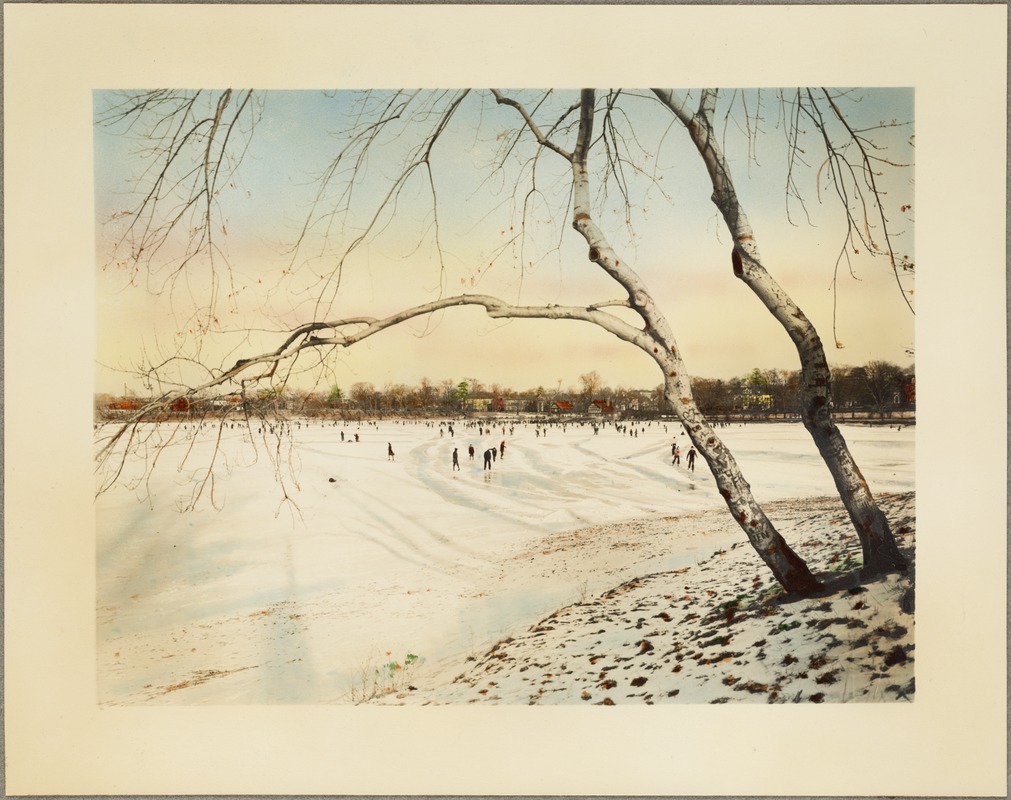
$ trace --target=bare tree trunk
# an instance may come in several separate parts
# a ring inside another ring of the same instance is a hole
[[[803,416],[805,426],[811,434],[834,479],[837,488],[860,540],[863,559],[862,576],[868,577],[896,570],[902,571],[908,568],[908,563],[898,548],[885,515],[878,506],[863,476],[849,451],[844,439],[825,407],[815,403],[806,403]]]
[[[732,455],[700,412],[691,394],[677,377],[668,377],[665,382],[665,397],[687,429],[689,437],[708,465],[716,481],[718,489],[733,516],[755,549],[777,579],[788,591],[801,595],[811,594],[822,587],[804,562],[781,536],[755,499],[747,482]]]
[[[830,410],[831,373],[820,338],[810,320],[786,295],[758,260],[757,247],[752,238],[746,240],[748,247],[735,247],[733,262],[735,274],[759,296],[785,328],[796,345],[802,364],[800,394],[802,405],[802,419],[832,476],[838,493],[860,540],[863,559],[862,573],[867,577],[908,567],[906,560],[899,550],[886,518],[878,506],[840,431],[833,421]],[[745,251],[746,256],[741,259],[739,251]]]
[[[684,124],[706,165],[713,188],[712,200],[719,210],[734,240],[732,255],[733,273],[753,291],[784,328],[796,346],[802,368],[802,418],[831,474],[861,543],[864,576],[908,568],[907,562],[899,550],[886,519],[877,504],[830,413],[830,371],[821,340],[811,322],[763,266],[751,226],[736,194],[729,167],[712,129],[715,91],[704,90],[697,114],[690,112],[675,94],[666,90],[654,91]]]
[[[668,324],[638,275],[618,258],[592,217],[586,159],[593,126],[594,94],[593,90],[583,90],[579,136],[572,155],[574,208],[573,225],[589,245],[589,259],[598,265],[628,291],[630,305],[644,321],[646,329],[633,341],[655,359],[664,372],[665,396],[678,418],[685,426],[692,441],[711,469],[720,493],[734,517],[759,555],[787,591],[803,595],[817,591],[821,586],[805,563],[788,545],[759,506],[732,455],[700,412],[693,398],[686,370]]]

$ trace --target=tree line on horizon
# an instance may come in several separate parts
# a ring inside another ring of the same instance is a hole
[[[366,381],[354,382],[346,391],[336,383],[328,391],[275,389],[257,392],[254,396],[220,395],[173,409],[177,413],[198,410],[214,413],[245,405],[263,413],[284,411],[312,416],[405,414],[409,415],[473,413],[477,412],[552,413],[561,410],[579,414],[596,413],[618,417],[648,416],[669,413],[662,386],[646,389],[609,386],[596,370],[580,375],[578,386],[546,388],[542,385],[520,391],[496,382],[486,384],[475,378],[461,381],[446,379],[436,382],[424,377],[415,386],[391,382],[382,387]],[[736,413],[797,413],[800,409],[800,371],[755,368],[746,374],[728,379],[694,378],[691,383],[698,405],[705,414],[716,417]],[[840,366],[832,369],[832,402],[835,409],[868,411],[879,414],[915,408],[915,369],[875,359],[862,366]],[[96,395],[96,417],[111,418],[141,406],[146,398],[105,394]]]

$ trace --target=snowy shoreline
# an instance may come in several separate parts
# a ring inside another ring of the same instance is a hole
[[[915,695],[913,617],[914,571],[863,582],[852,571],[859,558],[859,545],[836,497],[770,503],[784,535],[799,543],[798,549],[825,584],[825,590],[812,598],[785,597],[747,542],[741,540],[695,564],[633,578],[597,596],[563,607],[533,624],[526,631],[499,641],[482,655],[434,672],[409,664],[371,699],[380,704],[500,703],[505,704],[647,704],[664,703],[911,701]],[[879,497],[903,551],[913,564],[915,546],[914,493]],[[664,525],[696,531],[735,526],[726,514],[714,510],[640,528],[639,535],[662,537]],[[558,548],[578,560],[582,543],[571,541]],[[595,534],[627,536],[627,525],[617,524]]]

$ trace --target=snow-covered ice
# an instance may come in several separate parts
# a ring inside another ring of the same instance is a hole
[[[544,572],[528,554],[548,551],[559,537],[588,536],[609,523],[687,514],[723,505],[702,459],[691,474],[685,464],[689,442],[676,423],[640,423],[637,437],[604,426],[596,435],[589,425],[537,427],[528,423],[495,423],[489,435],[456,420],[454,437],[434,422],[339,423],[293,420],[289,436],[227,422],[220,436],[216,421],[201,428],[150,425],[141,455],[128,463],[118,486],[97,499],[98,698],[104,703],[351,703],[386,666],[417,656],[433,671],[449,669],[566,604],[640,575],[687,566],[732,543],[727,533],[679,535],[674,525],[663,548],[583,547],[579,562]],[[801,425],[778,423],[728,426],[717,431],[734,453],[759,502],[833,495],[832,480]],[[914,488],[914,427],[841,427],[874,493],[908,492]],[[505,441],[505,454],[484,471],[481,453]],[[671,465],[671,443],[677,439],[683,451],[680,468]],[[453,448],[459,448],[460,471],[450,468]],[[202,485],[201,499],[194,511],[185,508]],[[213,481],[203,482],[213,455]]]

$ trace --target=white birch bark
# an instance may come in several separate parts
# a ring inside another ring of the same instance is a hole
[[[705,163],[713,189],[712,200],[719,210],[734,241],[731,257],[734,275],[745,283],[783,327],[794,343],[801,363],[801,386],[802,418],[833,478],[838,492],[861,542],[864,574],[868,576],[907,567],[888,525],[830,412],[830,371],[821,340],[814,326],[799,307],[764,267],[751,225],[736,193],[729,167],[713,129],[715,90],[705,90],[697,112],[689,110],[682,99],[670,90],[654,89],[656,95],[682,122]]]
[[[589,245],[588,258],[602,268],[628,292],[628,305],[640,315],[645,327],[635,343],[650,355],[663,371],[665,396],[678,418],[684,425],[691,440],[711,469],[719,491],[731,512],[753,546],[781,584],[790,591],[805,594],[817,590],[820,585],[805,563],[789,546],[775,528],[753,496],[749,486],[732,455],[700,412],[693,398],[688,374],[667,321],[655,304],[644,283],[629,265],[620,260],[593,219],[590,206],[589,178],[586,161],[593,128],[594,94],[593,90],[583,90],[579,134],[572,158],[573,182],[573,225]]]

